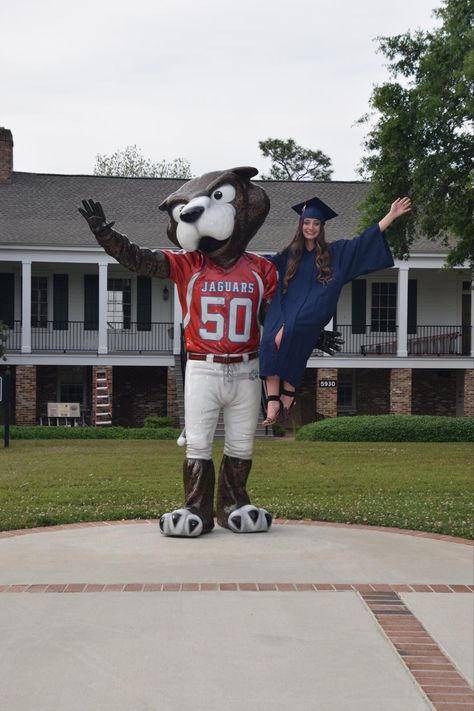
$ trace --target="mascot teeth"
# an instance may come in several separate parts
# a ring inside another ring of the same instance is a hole
[[[170,513],[164,514],[161,518],[159,523],[161,532],[166,536],[185,537],[197,537],[202,533],[203,525],[201,518],[187,509],[179,509]]]
[[[258,508],[250,504],[239,508],[230,514],[228,521],[229,526],[232,531],[236,533],[248,533],[265,532],[270,528],[272,521],[272,517],[269,512],[262,508]]]

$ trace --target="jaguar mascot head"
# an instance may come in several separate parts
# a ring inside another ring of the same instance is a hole
[[[214,262],[223,267],[230,266],[242,255],[250,241],[263,223],[270,209],[270,201],[263,189],[249,180],[257,174],[258,170],[252,167],[237,167],[228,170],[211,172],[190,180],[173,193],[159,206],[159,210],[168,211],[170,218],[167,230],[168,237],[177,246],[187,251],[199,250],[209,256]]]

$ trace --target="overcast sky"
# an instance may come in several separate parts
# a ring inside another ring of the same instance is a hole
[[[363,152],[362,142],[367,129],[353,124],[366,111],[373,86],[388,79],[384,56],[378,53],[375,38],[435,27],[433,9],[441,6],[441,0],[262,0],[85,0],[14,0],[0,0],[2,35],[0,47],[0,125],[11,129],[14,137],[14,170],[43,173],[92,174],[97,153],[108,154],[134,143],[153,161],[183,157],[190,162],[193,174],[240,165],[253,165],[265,173],[271,165],[259,152],[258,141],[269,137],[295,140],[298,144],[327,153],[332,159],[335,180],[358,180],[357,168]]]

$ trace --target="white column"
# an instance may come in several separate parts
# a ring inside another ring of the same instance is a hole
[[[180,354],[181,346],[181,326],[183,317],[182,315],[182,311],[178,296],[178,292],[176,286],[174,286],[173,302],[174,306],[173,321],[174,325],[173,354],[178,355]]]
[[[324,330],[332,331],[334,327],[334,319],[332,318],[324,328]],[[328,353],[324,353],[323,351],[323,356],[331,357]]]
[[[409,267],[404,265],[399,267],[398,278],[397,307],[398,341],[397,339],[397,357],[408,357],[407,341],[408,299],[408,279]]]
[[[99,263],[99,312],[98,325],[99,329],[98,336],[98,354],[107,354],[108,350],[107,335],[107,280],[108,272],[106,263]]]
[[[22,328],[21,353],[31,353],[31,273],[32,265],[31,261],[22,261]]]

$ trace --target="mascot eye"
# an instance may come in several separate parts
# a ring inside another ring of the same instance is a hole
[[[227,184],[221,186],[214,191],[211,196],[213,200],[228,203],[232,201],[235,198],[236,192],[235,188],[231,184]]]
[[[179,222],[181,212],[185,206],[185,203],[181,203],[174,206],[171,211],[171,214],[173,218],[176,222]]]

